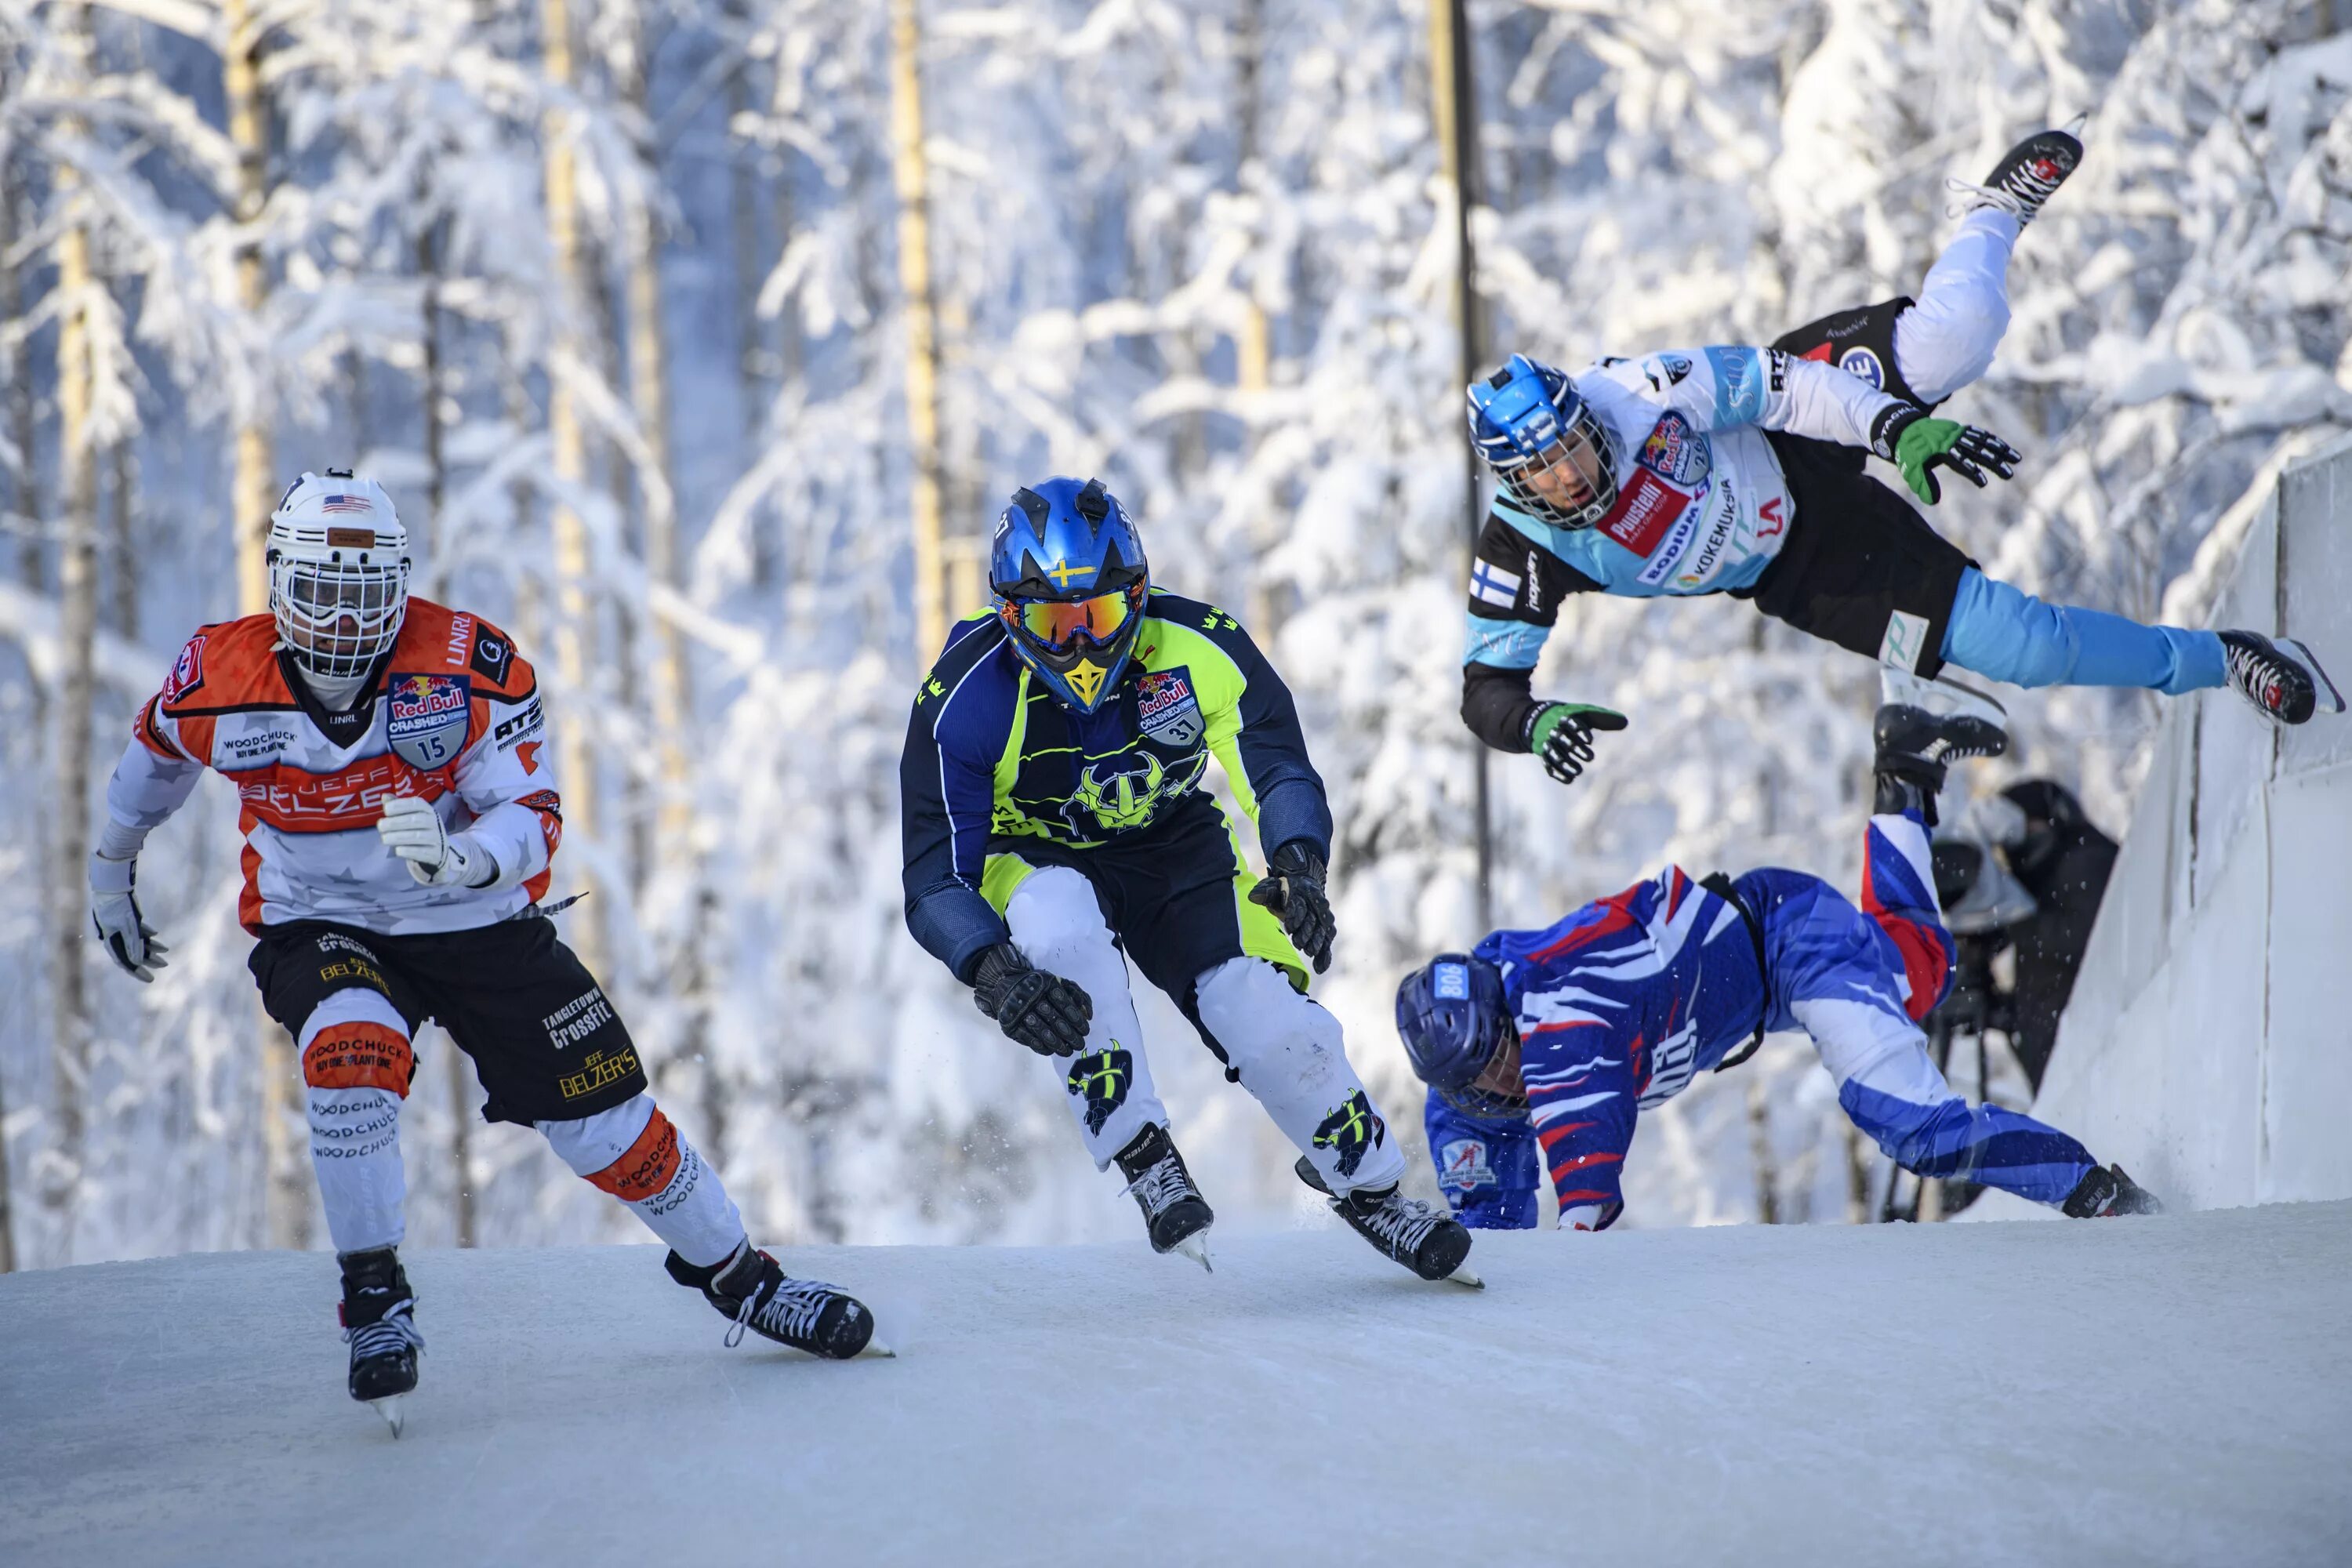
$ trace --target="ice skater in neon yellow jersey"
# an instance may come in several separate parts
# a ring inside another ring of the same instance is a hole
[[[1056,478],[1018,491],[996,526],[990,562],[996,610],[958,626],[917,697],[901,759],[906,910],[911,933],[962,981],[1007,1036],[1051,1060],[1080,1138],[1099,1169],[1120,1166],[1157,1251],[1181,1248],[1203,1261],[1212,1212],[1171,1139],[1129,990],[1128,962],[1174,1000],[1211,1048],[1298,1149],[1344,1219],[1383,1254],[1431,1280],[1455,1276],[1470,1247],[1466,1228],[1397,1190],[1404,1159],[1348,1058],[1339,1020],[1306,994],[1310,973],[1327,967],[1335,928],[1324,887],[1332,819],[1286,688],[1239,624],[1213,605],[1151,589],[1141,539],[1122,507],[1098,482]],[[1214,754],[1266,851],[1267,877],[1250,874],[1225,812],[1199,785]]]

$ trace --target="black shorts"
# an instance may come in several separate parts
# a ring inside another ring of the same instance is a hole
[[[1797,357],[1811,358],[1834,364],[1885,392],[1925,407],[1932,407],[1906,382],[1895,358],[1895,328],[1897,319],[1916,303],[1910,297],[1901,297],[1870,305],[1832,313],[1786,333],[1769,346]]]
[[[1066,866],[1088,878],[1102,915],[1122,952],[1150,983],[1172,999],[1222,1062],[1226,1054],[1201,1021],[1196,1002],[1199,977],[1236,956],[1255,956],[1281,967],[1301,992],[1307,986],[1305,963],[1288,940],[1279,918],[1245,897],[1257,879],[1244,862],[1223,809],[1207,795],[1197,794],[1151,829],[1082,849],[1032,837],[1001,837],[992,841],[990,883],[1003,887],[1007,900],[1013,883],[999,881],[1001,859],[1014,859],[1032,868]]]
[[[1859,450],[1777,432],[1766,433],[1783,469],[1792,503],[1789,539],[1757,583],[1734,594],[1752,599],[1763,613],[1853,652],[1932,678],[1942,668],[1941,648],[1962,574],[1973,562],[1932,529],[1906,498],[1859,469]]]
[[[358,985],[385,995],[414,1032],[427,1017],[438,1023],[470,1058],[487,1095],[486,1120],[526,1124],[585,1117],[621,1104],[647,1088],[647,1079],[625,1027],[590,972],[557,937],[552,921],[537,915],[452,932],[384,935],[323,921],[302,921],[270,927],[259,937],[248,961],[270,1016],[297,1037],[312,1011],[333,992]]]

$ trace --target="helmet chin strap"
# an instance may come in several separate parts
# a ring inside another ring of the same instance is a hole
[[[348,712],[355,704],[368,681],[369,670],[347,677],[332,677],[318,674],[308,667],[299,649],[287,645],[294,672],[328,711],[337,713]]]

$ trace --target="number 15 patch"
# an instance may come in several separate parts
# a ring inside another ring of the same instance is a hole
[[[454,763],[463,747],[470,715],[470,681],[463,675],[394,673],[388,682],[387,738],[395,754],[421,771],[434,771]]]

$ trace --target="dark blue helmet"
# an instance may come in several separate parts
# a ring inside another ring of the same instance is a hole
[[[1472,1116],[1498,1116],[1526,1110],[1525,1095],[1508,1095],[1473,1087],[1515,1030],[1500,970],[1490,962],[1466,953],[1446,953],[1406,975],[1396,996],[1396,1025],[1414,1072],[1449,1104]]]
[[[1570,378],[1559,371],[1516,353],[1488,379],[1468,386],[1469,423],[1474,445],[1511,501],[1532,516],[1570,531],[1592,527],[1609,513],[1618,496],[1613,444]]]
[[[1148,564],[1139,533],[1118,501],[1097,480],[1058,477],[1017,490],[995,527],[991,548],[990,578],[997,610],[1018,656],[1057,700],[1082,712],[1093,713],[1115,689],[1140,631],[1149,589]]]

